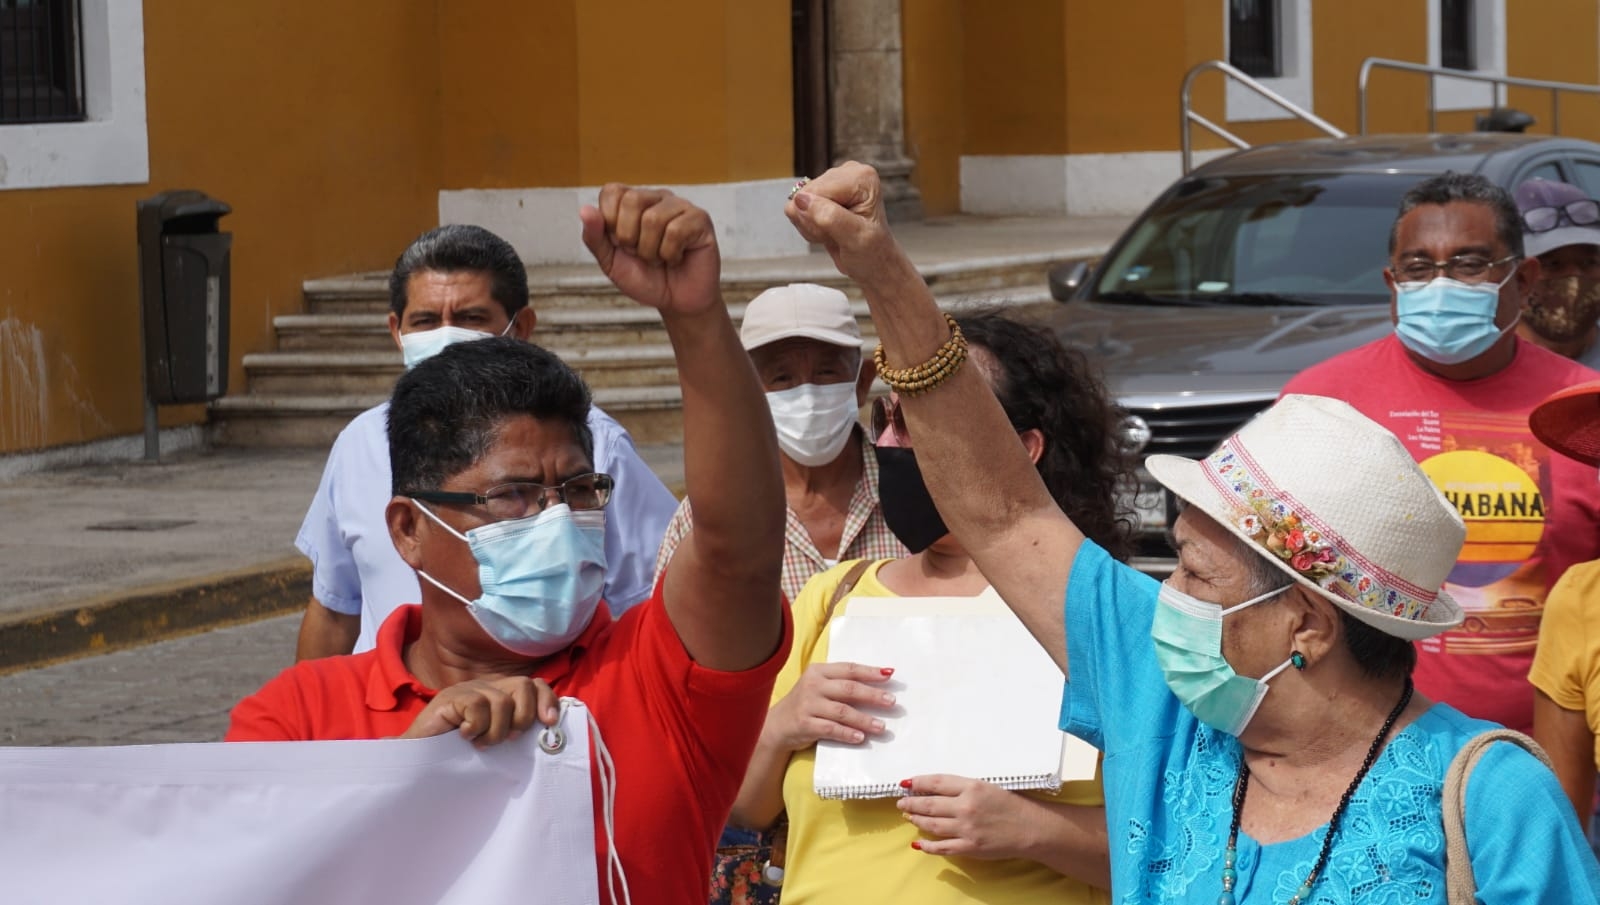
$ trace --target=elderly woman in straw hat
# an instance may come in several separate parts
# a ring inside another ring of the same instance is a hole
[[[1131,902],[1266,903],[1442,902],[1474,879],[1483,902],[1600,902],[1600,872],[1552,773],[1521,746],[1490,745],[1466,780],[1464,845],[1456,845],[1448,885],[1442,788],[1456,751],[1490,726],[1413,693],[1411,641],[1459,624],[1461,609],[1440,589],[1465,537],[1463,523],[1393,436],[1342,402],[1289,396],[1235,435],[1204,461],[1152,456],[1146,467],[1187,505],[1173,527],[1180,565],[1164,585],[1113,561],[1056,508],[981,377],[965,365],[965,345],[887,228],[877,175],[869,167],[848,163],[801,187],[785,210],[802,235],[825,246],[841,271],[862,286],[882,341],[881,376],[899,392],[929,488],[950,530],[1067,675],[1061,726],[1103,748],[1114,899]],[[948,816],[941,798],[912,794],[899,801],[909,821],[934,833]]]

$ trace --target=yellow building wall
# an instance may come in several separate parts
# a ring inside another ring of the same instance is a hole
[[[342,0],[334,5],[303,0],[154,0],[145,4],[145,52],[150,181],[147,185],[0,191],[0,418],[0,455],[139,432],[142,419],[135,201],[169,188],[199,188],[233,206],[221,226],[234,234],[229,387],[234,394],[246,391],[241,356],[274,347],[273,316],[303,311],[302,282],[308,278],[388,267],[410,238],[436,223],[440,189],[569,186],[615,180],[702,183],[788,176],[793,166],[788,4],[782,0],[613,0],[604,4],[565,0]],[[203,406],[163,408],[163,425],[201,423]]]
[[[1071,124],[1067,152],[1078,154],[1163,150],[1177,148],[1178,94],[1184,72],[1205,57],[1212,17],[1200,14],[1205,4],[1194,0],[1122,0],[1113,4],[1069,2],[1065,52],[1069,68],[1066,116]]]
[[[925,212],[935,216],[960,210],[959,165],[966,125],[966,78],[962,63],[965,51],[964,0],[910,0],[902,3],[904,106],[907,154],[915,161],[913,180],[921,192]]]
[[[594,185],[609,181],[692,183],[736,181],[787,176],[793,170],[789,17],[787,0],[609,0],[603,3],[574,0],[439,0],[439,85],[444,189]]]
[[[1197,63],[1226,56],[1224,0],[1126,0],[1113,4],[1063,0],[1018,0],[1001,5],[973,0],[902,0],[905,54],[907,139],[918,164],[914,175],[930,213],[948,213],[959,209],[959,163],[962,155],[1085,154],[1176,150],[1180,145],[1179,89],[1185,73]],[[1363,59],[1376,56],[1423,63],[1427,60],[1427,8],[1423,3],[1388,0],[1342,0],[1312,3],[1313,112],[1352,135],[1358,131],[1357,75]],[[1507,2],[1507,70],[1512,76],[1600,84],[1600,4],[1592,0],[1563,0],[1547,3]],[[1428,129],[1426,77],[1380,70],[1371,77],[1368,131],[1420,132]],[[1222,75],[1201,74],[1192,92],[1193,108],[1253,144],[1316,137],[1321,132],[1295,119],[1227,123]],[[1561,103],[1561,133],[1600,141],[1600,98],[1564,94]],[[1552,130],[1551,101],[1547,91],[1512,89],[1507,103],[1537,117],[1534,133]],[[1437,120],[1440,131],[1470,131],[1477,111],[1444,111]],[[1192,131],[1195,149],[1227,148],[1227,144],[1197,127]]]
[[[579,184],[590,185],[608,181],[702,183],[783,177],[793,173],[793,137],[788,0],[609,0],[605,3],[579,2],[576,18]]]
[[[1513,76],[1589,84],[1600,82],[1600,4],[1589,0],[1560,0],[1548,3],[1525,3],[1508,0],[1507,72]],[[1560,98],[1560,134],[1600,142],[1600,97],[1568,94]],[[1534,115],[1538,121],[1530,131],[1550,132],[1553,124],[1550,92],[1536,89],[1509,89],[1508,105]]]
[[[199,188],[234,206],[222,226],[233,233],[230,389],[243,390],[240,354],[272,346],[272,316],[302,310],[301,281],[307,277],[386,266],[407,240],[436,221],[438,95],[430,62],[436,52],[434,6],[378,0],[243,2],[161,0],[145,4],[146,97],[151,174],[149,185],[0,191],[0,448],[1,454],[140,432],[142,409],[135,201],[168,188]],[[164,424],[200,422],[202,406],[163,409]]]
[[[578,185],[580,179],[577,24],[579,0],[533,0],[509,3],[504,0],[441,0],[438,6],[437,84],[443,188],[511,188]]]

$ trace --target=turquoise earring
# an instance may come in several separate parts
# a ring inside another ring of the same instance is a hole
[[[1291,651],[1290,663],[1297,671],[1303,671],[1306,667],[1307,661],[1304,655],[1297,650]]]

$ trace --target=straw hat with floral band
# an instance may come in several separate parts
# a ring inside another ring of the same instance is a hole
[[[1564,388],[1551,395],[1534,408],[1529,417],[1529,425],[1534,436],[1551,449],[1590,466],[1600,466],[1600,379]]]
[[[1462,610],[1442,586],[1455,564],[1465,537],[1465,523],[1394,435],[1344,402],[1323,397],[1288,395],[1226,440],[1204,461],[1159,454],[1146,459],[1146,469],[1169,490],[1225,527],[1305,588],[1315,591],[1355,618],[1390,635],[1409,640],[1432,636],[1462,623]],[[1336,433],[1345,438],[1339,443],[1305,443],[1303,438]]]

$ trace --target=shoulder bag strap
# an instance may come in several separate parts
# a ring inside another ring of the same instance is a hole
[[[1502,740],[1512,742],[1524,748],[1547,767],[1554,769],[1548,755],[1532,738],[1518,732],[1503,728],[1483,732],[1467,742],[1453,759],[1445,778],[1442,796],[1442,806],[1446,848],[1446,884],[1448,905],[1474,905],[1476,898],[1476,885],[1466,841],[1465,812],[1467,779],[1489,745]]]
[[[855,562],[846,572],[832,594],[825,610],[823,625],[826,626],[831,620],[839,603],[847,596],[876,560],[864,559]],[[778,820],[771,829],[768,836],[770,847],[769,866],[779,868],[779,877],[786,862],[786,850],[788,825],[786,812],[780,814]]]
[[[868,569],[877,561],[868,559],[857,560],[845,574],[831,596],[825,612],[823,623],[825,625],[831,622],[838,604],[847,597]]]

